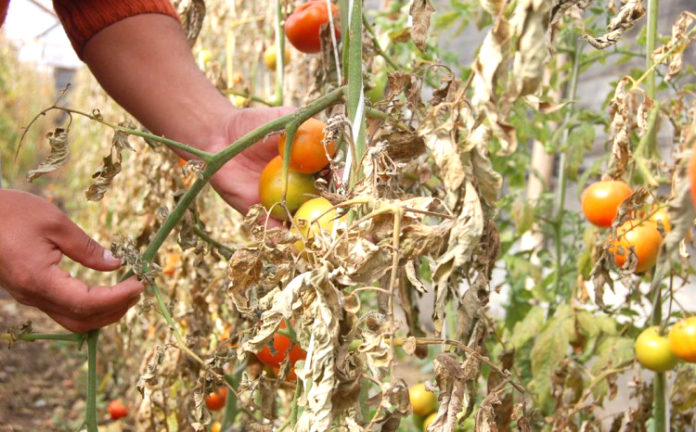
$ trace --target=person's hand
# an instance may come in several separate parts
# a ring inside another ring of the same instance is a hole
[[[64,327],[74,332],[83,332],[105,326],[120,319],[130,307],[136,304],[144,287],[135,277],[113,286],[90,287],[84,282],[73,277],[58,266],[63,254],[85,266],[99,271],[111,271],[120,267],[121,261],[92,239],[55,206],[40,198],[24,192],[0,189],[0,285],[21,303],[39,308]]]
[[[278,140],[279,134],[274,134],[253,145],[235,157],[222,167],[211,179],[211,184],[214,188],[225,201],[243,214],[247,213],[250,206],[260,203],[258,184],[261,172],[268,162],[278,155]],[[269,122],[292,112],[294,108],[286,107],[277,108],[249,108],[236,111],[229,119],[225,126],[223,134],[226,138],[220,141],[230,144],[252,130]],[[219,146],[210,150],[216,152],[222,150],[225,146]]]

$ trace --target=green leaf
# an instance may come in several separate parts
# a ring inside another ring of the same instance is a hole
[[[634,340],[631,338],[612,336],[603,340],[599,345],[597,350],[599,357],[592,367],[592,373],[595,377],[608,369],[614,368],[634,358]],[[593,389],[593,395],[596,401],[600,404],[609,391],[609,386],[606,379],[596,384]]]
[[[558,364],[566,357],[569,345],[575,336],[574,321],[567,305],[562,305],[558,309],[554,318],[547,323],[546,327],[536,339],[530,354],[531,362],[531,367],[533,378],[529,386],[531,390],[535,392],[538,403],[543,406],[549,399],[552,378]]]
[[[616,334],[616,321],[610,317],[602,315],[594,315],[587,311],[580,311],[575,315],[580,327],[584,334],[591,338],[597,337],[601,334],[614,335]]]
[[[513,330],[511,338],[511,342],[516,350],[523,346],[527,342],[536,336],[543,326],[545,317],[545,310],[540,307],[533,307],[527,314],[524,319],[516,323]]]

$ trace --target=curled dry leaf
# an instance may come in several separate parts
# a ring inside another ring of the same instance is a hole
[[[416,46],[422,51],[425,51],[428,31],[430,24],[430,17],[435,10],[430,1],[431,0],[414,0],[411,5],[410,12],[409,12],[412,19],[411,38]]]
[[[693,14],[683,12],[672,27],[672,33],[671,38],[668,43],[657,48],[652,54],[653,60],[658,63],[668,63],[668,70],[664,80],[671,81],[680,73],[683,63],[683,54],[688,45],[696,39],[696,28],[692,27],[695,20]]]
[[[98,201],[102,199],[106,191],[112,183],[116,175],[121,172],[122,153],[124,149],[134,151],[128,140],[128,133],[120,130],[115,130],[109,154],[103,158],[103,164],[92,176],[92,182],[85,194],[88,200],[94,201]],[[119,126],[134,128],[131,122],[122,122]]]
[[[646,12],[644,8],[641,0],[626,0],[616,16],[611,19],[607,27],[607,33],[598,37],[594,37],[588,34],[584,35],[585,39],[593,46],[598,49],[603,49],[615,44],[626,31],[634,26],[637,21],[644,16]]]
[[[513,65],[513,74],[516,85],[515,86],[519,97],[535,93],[541,82],[545,64],[548,57],[548,46],[547,33],[549,22],[549,13],[551,6],[551,2],[543,0],[523,0],[516,3],[515,11],[510,21],[517,37],[517,49],[514,56]]]
[[[27,175],[27,181],[31,182],[35,179],[43,175],[51,172],[64,165],[66,162],[70,154],[68,143],[68,129],[56,128],[53,132],[49,132],[47,135],[50,147],[50,152],[46,159],[39,164],[36,169],[30,170]]]

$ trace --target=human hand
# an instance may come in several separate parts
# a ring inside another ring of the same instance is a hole
[[[279,134],[274,134],[253,145],[235,157],[222,167],[211,179],[211,184],[214,188],[225,201],[244,215],[252,205],[260,203],[258,184],[261,172],[268,162],[278,155],[278,140]],[[252,130],[269,122],[292,112],[294,108],[286,107],[276,108],[249,108],[235,111],[229,118],[225,125],[223,133],[226,139],[217,142],[224,142],[228,145]],[[213,153],[222,150],[225,146],[219,146],[212,149]]]
[[[18,302],[40,309],[68,330],[79,333],[105,326],[120,319],[128,309],[137,303],[144,286],[134,276],[116,285],[90,287],[84,282],[75,278],[58,266],[63,254],[85,266],[99,271],[110,271],[120,267],[121,260],[113,257],[110,252],[92,239],[55,206],[40,198],[20,191],[4,189],[0,191],[0,283]]]

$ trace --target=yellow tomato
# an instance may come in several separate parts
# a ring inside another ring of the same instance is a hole
[[[434,412],[428,416],[423,423],[423,431],[426,432],[427,432],[428,427],[434,422],[437,417],[438,412]]]
[[[409,389],[409,394],[410,402],[412,406],[414,414],[426,416],[435,410],[437,398],[435,394],[427,390],[424,383],[419,383]]]
[[[670,345],[667,337],[659,334],[657,325],[646,329],[640,334],[635,343],[635,350],[636,356],[642,366],[648,369],[659,372],[663,372],[671,369],[675,366],[677,359],[670,349]]]
[[[301,205],[294,216],[294,225],[290,232],[296,234],[300,234],[302,238],[294,244],[295,248],[298,252],[304,251],[305,242],[310,240],[314,235],[322,230],[330,233],[333,228],[334,222],[337,216],[336,210],[332,209],[333,205],[326,198],[320,197],[309,200]]]
[[[267,68],[272,71],[276,69],[276,64],[277,56],[276,52],[277,50],[275,44],[271,44],[273,45],[268,46],[264,52],[264,62]],[[284,64],[288,64],[290,61],[290,51],[286,44],[284,50]]]
[[[219,421],[215,421],[211,426],[211,432],[220,432],[221,430],[221,424]]]

